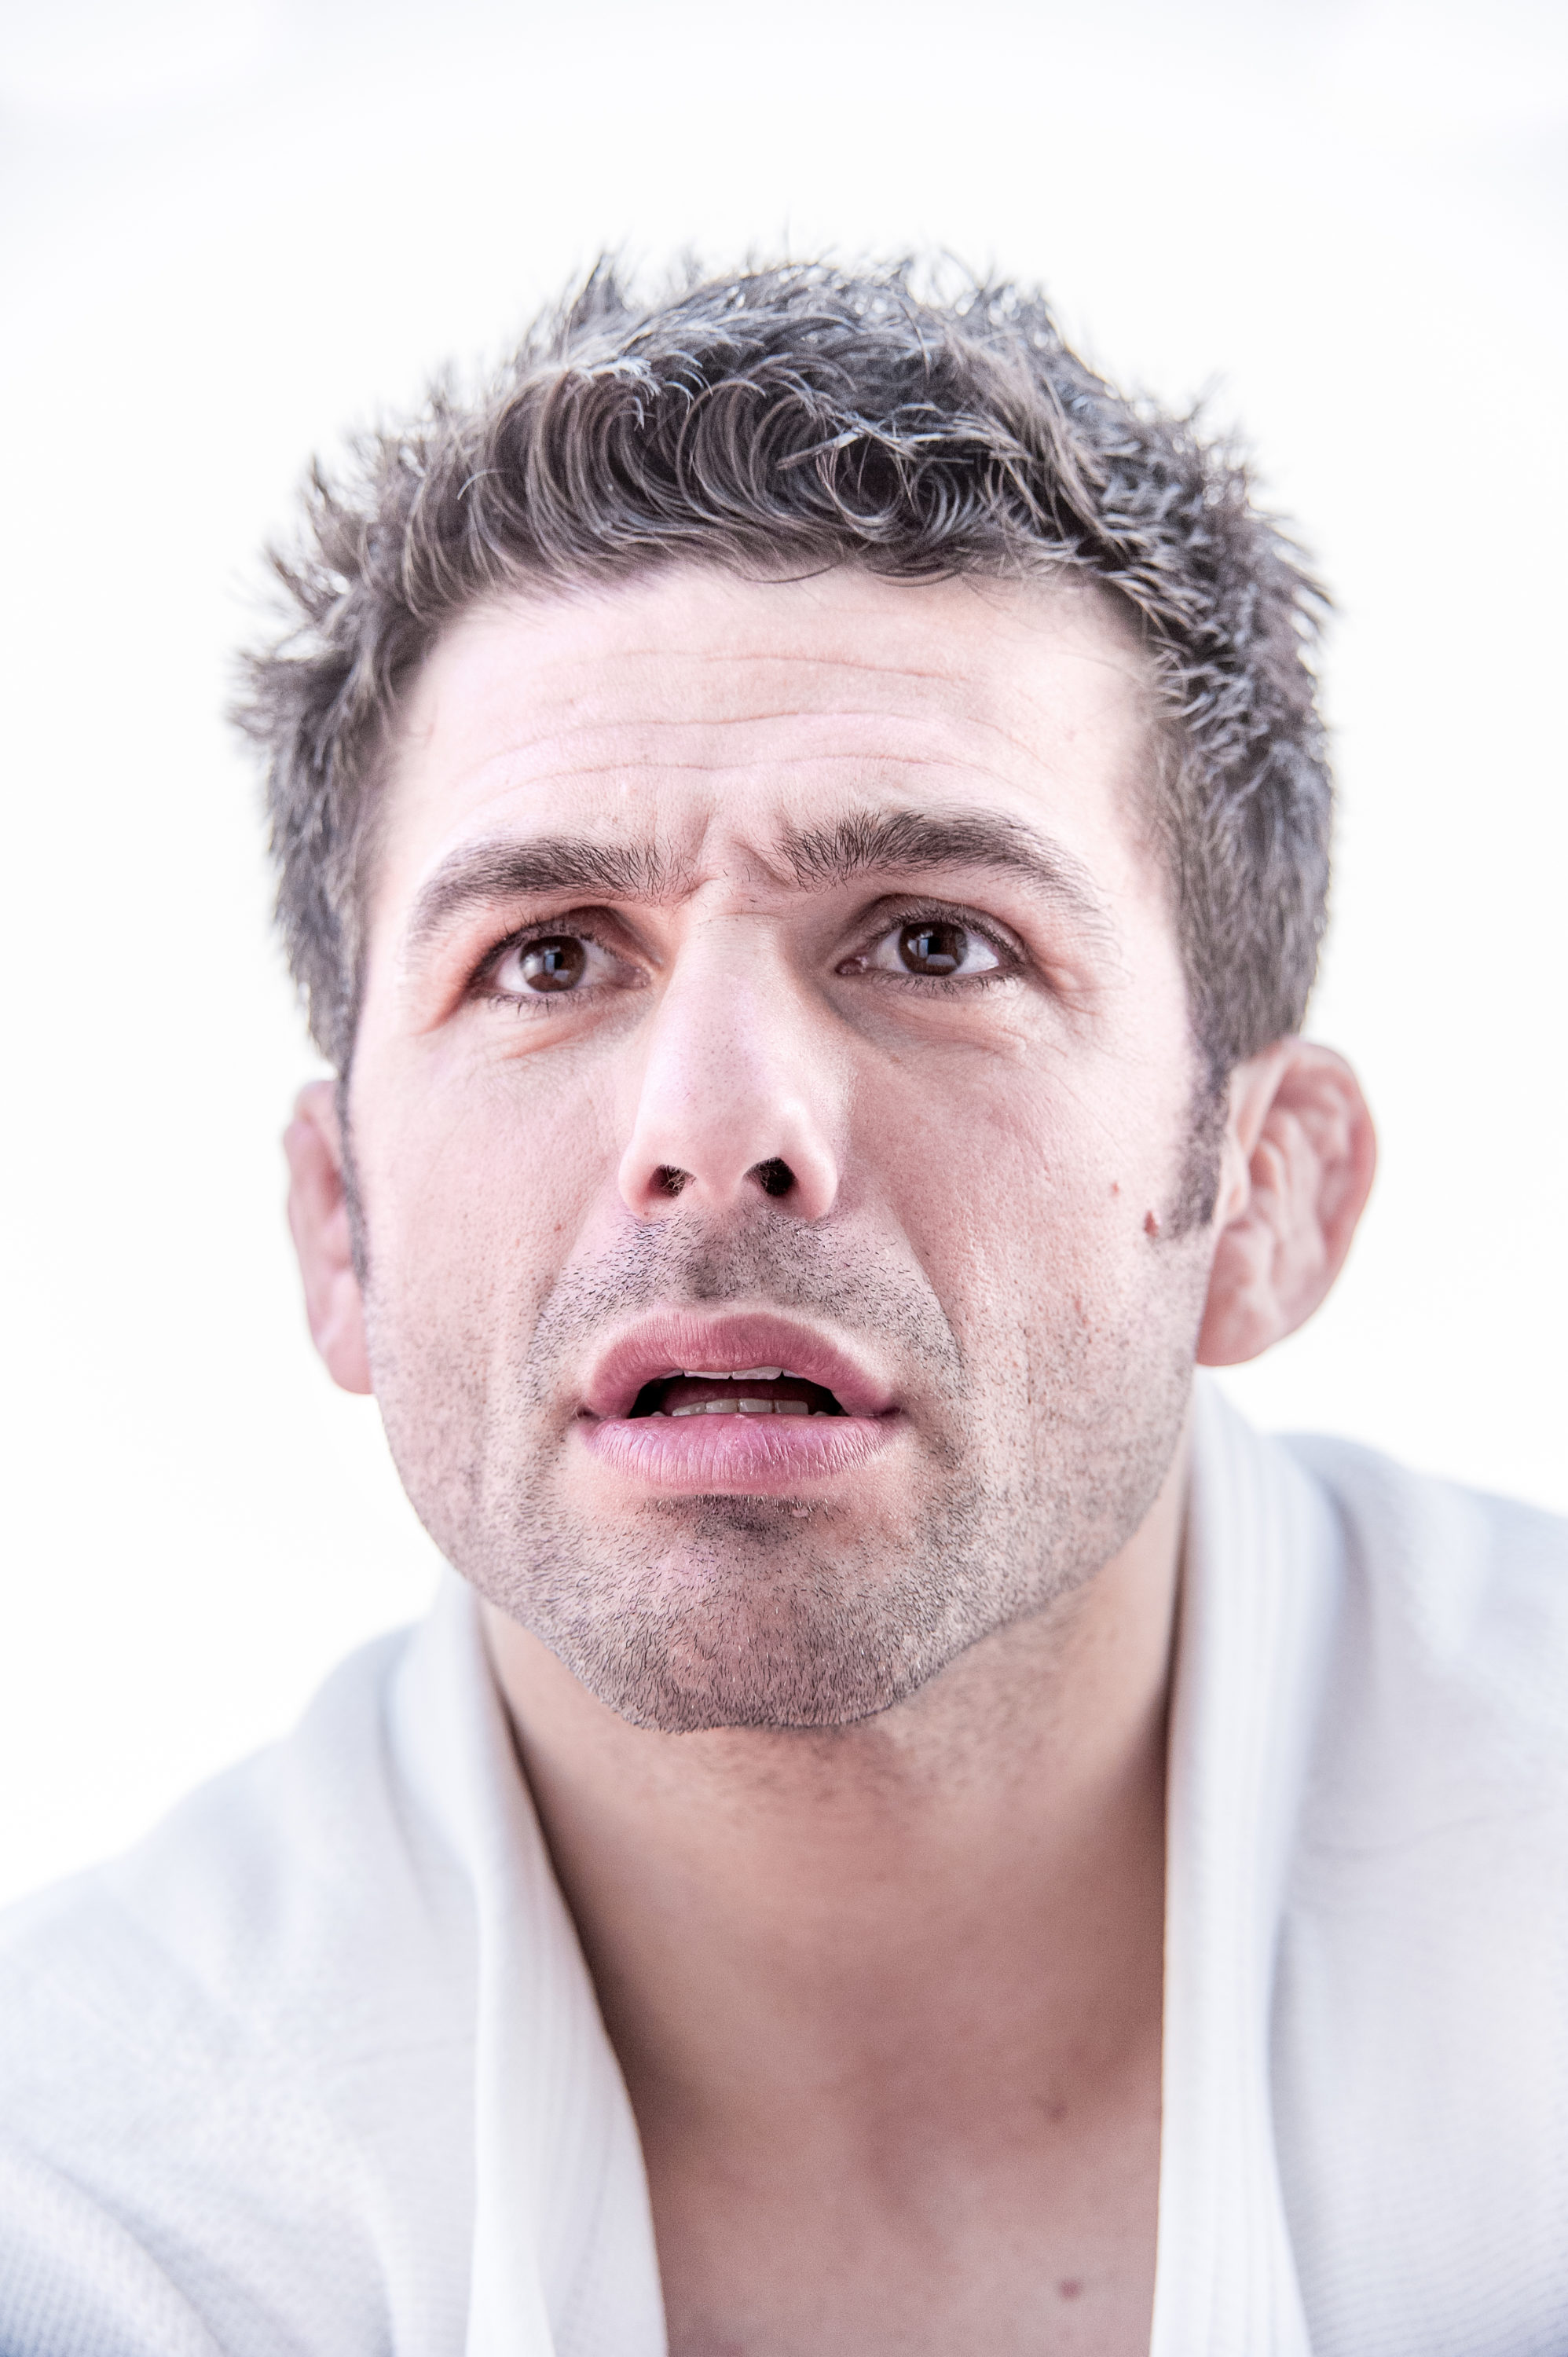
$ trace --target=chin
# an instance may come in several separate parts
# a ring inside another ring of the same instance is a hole
[[[821,1531],[823,1512],[782,1500],[723,1496],[662,1510],[666,1544],[657,1563],[629,1545],[612,1554],[574,1548],[570,1567],[535,1566],[490,1596],[545,1644],[596,1698],[632,1724],[669,1733],[734,1727],[832,1730],[872,1718],[907,1699],[971,1643],[1008,1615],[1008,1598],[938,1574],[919,1546],[891,1545],[886,1535]]]

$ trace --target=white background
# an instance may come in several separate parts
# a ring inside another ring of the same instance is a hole
[[[0,1895],[124,1842],[193,1780],[285,1727],[329,1663],[363,1634],[417,1611],[435,1566],[387,1464],[372,1405],[334,1394],[306,1341],[283,1221],[276,1136],[310,1057],[268,931],[252,777],[220,724],[231,647],[250,630],[260,541],[285,522],[303,461],[442,363],[498,356],[532,306],[607,243],[640,255],[936,246],[1046,281],[1069,331],[1101,366],[1177,404],[1207,387],[1258,449],[1269,498],[1295,516],[1341,602],[1326,668],[1343,792],[1335,930],[1313,1027],[1358,1060],[1383,1130],[1382,1175],[1347,1277],[1312,1329],[1230,1387],[1265,1423],[1334,1427],[1459,1477],[1568,1508],[1568,1129],[1564,1118],[1564,164],[1566,17],[1543,5],[1179,0],[874,7],[863,0],[555,9],[461,0],[10,2],[0,46],[4,299],[5,1238],[4,1583],[0,1592]]]

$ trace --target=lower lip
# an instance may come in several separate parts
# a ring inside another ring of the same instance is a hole
[[[809,1417],[737,1415],[718,1416],[609,1418],[577,1423],[585,1446],[601,1464],[643,1487],[669,1494],[788,1495],[860,1468],[887,1445],[902,1418],[815,1415]]]

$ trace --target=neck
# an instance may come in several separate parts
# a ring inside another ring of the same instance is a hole
[[[1144,1524],[1093,1579],[1055,1609],[977,1643],[911,1700],[868,1722],[829,1732],[731,1729],[671,1736],[631,1727],[595,1699],[537,1640],[487,1606],[488,1636],[530,1784],[639,2117],[659,2108],[777,2119],[855,2103],[917,2075],[932,2103],[931,2054],[951,2061],[950,2096],[992,2082],[971,2048],[1027,2056],[1066,2104],[1158,2030],[1163,1932],[1165,1737],[1187,1452],[1185,1443]]]

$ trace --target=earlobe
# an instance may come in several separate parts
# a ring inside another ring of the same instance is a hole
[[[1232,1080],[1216,1247],[1197,1354],[1199,1363],[1222,1366],[1251,1359],[1298,1328],[1318,1307],[1339,1273],[1370,1189],[1377,1155],[1371,1118],[1355,1075],[1343,1059],[1330,1049],[1293,1039],[1279,1044],[1239,1068]]]
[[[283,1141],[290,1172],[288,1219],[303,1279],[307,1318],[315,1343],[335,1382],[346,1391],[369,1394],[372,1388],[366,1347],[362,1296],[356,1273],[335,1083],[321,1080],[302,1089]]]

